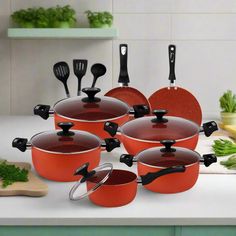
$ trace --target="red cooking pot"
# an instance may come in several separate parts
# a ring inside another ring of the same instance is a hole
[[[198,179],[199,171],[199,165],[202,161],[207,167],[218,160],[214,154],[206,154],[201,157],[200,154],[194,151],[184,148],[177,147],[173,148],[172,146],[176,142],[173,140],[164,140],[159,143],[163,144],[165,147],[162,148],[158,147],[151,148],[143,151],[139,153],[135,156],[127,154],[123,154],[120,158],[120,162],[122,162],[129,166],[133,166],[133,162],[137,162],[138,175],[145,175],[148,173],[155,173],[164,169],[173,167],[178,166],[185,166],[185,172],[180,175],[176,174],[170,175],[172,176],[167,175],[144,186],[148,190],[161,193],[175,193],[185,191],[193,187]],[[171,181],[171,185],[169,184]]]
[[[154,180],[158,181],[159,177],[166,175],[170,176],[170,181],[164,184],[168,184],[170,188],[173,184],[171,178],[175,178],[173,177],[184,174],[176,172],[184,172],[186,167],[180,166],[172,167],[160,170],[153,173],[149,173],[142,175],[138,178],[136,174],[132,172],[124,170],[117,169],[113,169],[112,164],[106,163],[89,172],[88,171],[88,163],[78,169],[75,174],[78,175],[82,175],[83,177],[80,181],[75,184],[71,190],[69,196],[71,200],[79,200],[87,196],[89,196],[90,201],[97,205],[101,206],[110,207],[116,207],[125,205],[131,202],[135,197],[137,192],[137,188],[138,182],[145,186],[150,184]],[[78,196],[76,193],[79,186],[86,182],[86,190],[84,193],[80,187],[80,193]],[[155,191],[155,187],[154,187],[152,191]]]
[[[28,148],[31,148],[32,154],[32,160],[35,168],[39,175],[47,179],[57,181],[74,181],[79,179],[79,176],[75,176],[73,175],[75,168],[88,162],[90,163],[90,168],[92,169],[99,165],[101,151],[106,149],[109,152],[115,148],[120,146],[119,140],[111,138],[109,139],[105,139],[103,143],[98,137],[90,133],[84,131],[70,130],[74,123],[58,123],[58,125],[63,131],[47,131],[39,133],[33,136],[29,142],[24,138],[15,138],[12,143],[12,146],[23,152]]]
[[[218,129],[217,124],[213,121],[205,123],[200,127],[195,123],[189,120],[180,117],[164,116],[168,112],[165,110],[154,110],[153,113],[156,116],[150,116],[136,119],[128,122],[119,127],[119,125],[113,122],[106,122],[103,128],[113,136],[118,133],[122,136],[120,139],[123,143],[126,149],[129,154],[135,155],[141,151],[149,148],[157,146],[161,146],[160,140],[176,140],[175,146],[186,147],[186,148],[194,150],[197,144],[199,136],[199,132],[203,132],[208,138],[212,133]]]
[[[55,127],[58,128],[57,123],[62,122],[74,122],[74,129],[82,130],[90,132],[97,135],[101,138],[110,137],[110,135],[103,130],[104,122],[111,120],[115,122],[120,125],[124,123],[129,120],[129,115],[132,114],[136,117],[139,117],[149,113],[149,107],[143,105],[139,105],[133,106],[133,110],[125,103],[117,99],[109,97],[94,97],[101,90],[98,88],[84,88],[82,91],[87,94],[87,97],[79,96],[71,98],[67,98],[59,101],[55,104],[51,111],[49,105],[37,105],[34,109],[34,114],[40,116],[44,119],[48,119],[49,115],[54,114]]]

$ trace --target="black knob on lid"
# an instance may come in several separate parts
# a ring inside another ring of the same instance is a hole
[[[162,117],[168,113],[168,111],[163,109],[162,109],[160,110],[153,110],[153,114],[157,117],[154,119],[152,119],[152,122],[155,123],[164,123],[168,122],[168,119]]]
[[[69,130],[75,125],[71,122],[61,122],[56,125],[59,126],[62,130],[63,131],[59,131],[57,134],[57,135],[62,136],[73,136],[74,134],[74,132],[70,131]]]
[[[82,183],[84,182],[89,178],[95,174],[97,172],[93,171],[89,172],[88,169],[89,164],[88,162],[84,164],[75,171],[74,175],[79,175],[83,176],[83,177],[80,182]]]
[[[162,152],[174,152],[177,150],[173,148],[172,149],[172,145],[173,145],[177,142],[174,140],[163,140],[159,142],[161,143],[161,144],[165,146],[166,147],[159,150]]]
[[[86,93],[87,97],[88,96],[87,98],[83,98],[82,101],[85,102],[96,102],[100,101],[100,98],[95,97],[95,95],[101,91],[101,89],[94,87],[90,88],[89,86],[88,88],[84,88],[83,87],[82,92]]]

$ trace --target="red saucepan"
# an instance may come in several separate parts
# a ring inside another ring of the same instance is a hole
[[[178,166],[185,166],[186,169],[185,172],[180,175],[179,174],[167,175],[144,186],[148,190],[161,193],[175,193],[185,191],[193,187],[198,179],[199,171],[199,165],[201,161],[207,167],[213,163],[217,162],[217,157],[213,154],[207,154],[202,156],[198,153],[194,151],[185,148],[175,147],[173,149],[172,145],[176,142],[173,140],[164,140],[160,142],[165,146],[161,148],[157,147],[151,148],[143,151],[134,156],[127,154],[122,154],[119,160],[129,166],[133,166],[133,162],[137,162],[138,175],[146,175],[147,173],[151,173],[163,170],[164,169],[173,167]],[[171,181],[172,185],[169,184]]]
[[[205,123],[200,127],[195,123],[189,120],[180,117],[168,116],[164,115],[168,112],[165,110],[154,110],[153,113],[155,116],[144,117],[129,121],[121,126],[113,122],[106,122],[103,128],[113,136],[118,133],[122,136],[120,139],[123,143],[128,153],[134,155],[145,149],[161,145],[160,140],[176,140],[176,146],[185,147],[194,150],[197,144],[199,136],[199,132],[203,132],[208,138],[212,133],[218,129],[217,124],[213,121]]]
[[[175,59],[176,49],[175,45],[169,45],[169,53],[170,75],[169,73],[170,87],[165,87],[155,92],[150,96],[149,101],[151,106],[151,110],[160,109],[166,109],[169,111],[169,115],[172,116],[182,117],[186,119],[190,120],[200,125],[202,121],[202,113],[201,108],[199,103],[193,94],[186,90],[180,87],[175,86],[175,79],[176,81],[175,72]]]
[[[50,180],[59,181],[74,181],[79,179],[79,176],[73,176],[74,171],[78,166],[88,162],[90,163],[90,168],[92,169],[99,165],[101,151],[106,149],[109,152],[115,148],[120,146],[119,140],[110,138],[111,139],[105,139],[103,143],[98,137],[85,131],[70,130],[74,123],[59,123],[58,125],[63,131],[47,131],[39,133],[33,136],[29,142],[24,138],[15,138],[12,143],[12,146],[23,152],[28,148],[31,148],[32,156],[32,160],[35,168],[39,175]]]
[[[129,114],[134,114],[135,118],[143,115],[149,113],[149,108],[141,105],[137,105],[130,109],[128,105],[121,101],[117,99],[109,97],[94,97],[101,90],[98,88],[85,88],[81,90],[88,95],[87,97],[79,96],[71,98],[67,98],[59,101],[55,104],[51,111],[49,105],[37,105],[34,109],[34,114],[40,116],[44,119],[48,119],[49,115],[54,114],[54,119],[56,128],[58,128],[56,124],[62,122],[74,122],[74,129],[82,130],[90,132],[102,138],[109,137],[109,135],[103,130],[104,122],[111,120],[119,124],[123,124],[125,122],[129,120]]]
[[[163,169],[154,173],[148,173],[139,177],[134,173],[129,171],[117,169],[113,169],[112,164],[106,163],[89,172],[88,171],[88,164],[86,164],[77,170],[75,174],[78,175],[82,175],[83,177],[80,181],[75,184],[71,190],[69,196],[71,200],[79,200],[87,196],[89,196],[90,201],[97,205],[101,206],[110,207],[116,207],[125,205],[131,202],[135,198],[137,191],[137,186],[140,182],[143,186],[148,185],[154,181],[158,182],[157,178],[162,178],[166,175],[170,176],[170,181],[165,183],[170,189],[173,184],[172,179],[179,175],[182,175],[185,170],[185,166],[179,166]],[[77,190],[81,184],[85,183],[86,181],[87,188],[86,192],[82,192],[82,188],[80,188],[79,195],[76,194]],[[150,190],[155,192],[155,186]]]
[[[106,96],[117,98],[126,103],[131,107],[135,105],[142,104],[147,106],[150,107],[150,105],[148,99],[138,90],[132,87],[129,87],[128,85],[130,81],[129,78],[127,66],[128,49],[128,45],[126,44],[121,44],[120,47],[120,72],[119,76],[118,83],[121,84],[121,87],[117,87],[107,92],[105,95]],[[129,118],[133,118],[132,116]]]

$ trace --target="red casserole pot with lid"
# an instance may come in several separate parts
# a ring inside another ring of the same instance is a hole
[[[119,127],[119,125],[113,122],[106,122],[103,129],[110,133],[111,137],[117,134],[121,134],[120,139],[123,143],[128,153],[134,155],[138,153],[143,150],[153,147],[157,146],[161,146],[160,140],[176,140],[175,146],[185,147],[189,149],[194,150],[197,144],[199,136],[199,132],[203,132],[208,138],[211,134],[218,129],[216,122],[213,121],[205,123],[200,127],[195,123],[189,120],[179,117],[169,116],[165,116],[168,112],[165,110],[154,110],[153,113],[156,116],[149,116],[136,119],[128,122]]]
[[[136,105],[131,108],[125,103],[117,99],[110,97],[104,96],[96,97],[96,94],[101,90],[98,88],[85,88],[81,90],[88,96],[79,96],[71,98],[68,98],[58,101],[51,110],[49,105],[44,105],[40,104],[34,107],[34,114],[40,116],[44,119],[48,119],[50,115],[54,115],[55,127],[58,128],[57,123],[62,122],[74,122],[74,129],[82,130],[90,132],[102,138],[111,137],[108,133],[104,131],[103,127],[105,122],[111,120],[115,122],[120,125],[124,123],[129,120],[129,115],[132,114],[136,117],[139,117],[149,113],[149,107],[142,105]]]
[[[138,176],[134,173],[126,170],[114,169],[111,163],[106,163],[88,172],[88,163],[78,169],[75,173],[75,175],[81,175],[84,177],[74,185],[69,194],[69,198],[72,200],[80,200],[88,196],[91,202],[95,204],[100,206],[111,207],[117,207],[125,205],[131,202],[136,197],[138,183],[142,184],[143,186],[148,185],[154,181],[157,181],[166,175],[171,176],[178,175],[182,175],[185,170],[185,167],[181,166],[172,167],[163,169],[154,173],[148,173],[144,175]],[[83,191],[81,185],[86,183],[86,188],[85,192]],[[171,187],[173,182],[169,181],[171,182],[165,183]],[[77,191],[78,187],[80,189]]]
[[[133,166],[133,162],[137,162],[138,175],[146,175],[144,174],[160,171],[167,168],[178,166],[185,166],[185,172],[180,175],[174,174],[170,176],[167,175],[162,177],[157,181],[155,180],[149,184],[144,186],[148,190],[161,193],[175,193],[185,191],[193,187],[198,179],[199,173],[199,164],[204,162],[204,165],[208,167],[213,163],[217,162],[217,157],[213,154],[207,154],[202,156],[198,153],[189,149],[178,147],[171,147],[175,144],[175,140],[164,140],[160,142],[166,147],[154,147],[143,151],[139,153],[135,156],[128,154],[123,154],[120,158],[120,162],[122,162],[129,166]],[[172,181],[172,184],[170,188],[169,182]]]
[[[32,161],[35,168],[39,175],[47,179],[57,181],[74,181],[79,179],[79,176],[74,176],[74,171],[78,166],[88,162],[90,164],[90,168],[92,169],[99,165],[101,151],[105,150],[109,152],[115,148],[120,146],[120,143],[118,139],[108,138],[103,141],[98,137],[86,131],[70,130],[74,123],[59,123],[58,125],[62,130],[45,131],[34,135],[30,140],[23,138],[15,138],[12,143],[13,147],[18,149],[23,152],[30,147],[32,156]]]

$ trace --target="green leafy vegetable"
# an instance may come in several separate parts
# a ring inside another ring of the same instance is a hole
[[[28,28],[55,28],[62,27],[66,25],[66,27],[72,27],[75,25],[76,21],[76,13],[74,9],[73,9],[68,5],[62,7],[60,6],[53,7],[45,9],[44,7],[23,9],[22,10],[16,11],[11,15],[13,21],[21,27]]]
[[[220,97],[220,106],[223,112],[234,113],[236,112],[236,95],[231,92],[233,91],[229,90],[228,91],[224,93],[222,97]]]
[[[1,178],[3,182],[2,184],[2,188],[6,188],[7,186],[12,184],[15,182],[27,182],[28,180],[28,170],[24,169],[21,169],[12,164],[8,164],[6,163],[8,162],[4,161],[0,163],[0,178]]]
[[[232,142],[233,141],[222,139],[218,139],[220,140],[215,140],[213,145],[212,146],[214,152],[216,156],[225,156],[236,153],[236,143]]]
[[[90,27],[95,28],[100,28],[106,26],[111,27],[113,22],[113,17],[111,13],[106,11],[102,12],[93,12],[88,10],[88,11],[85,12],[89,21]]]
[[[220,164],[224,166],[228,169],[232,170],[236,170],[236,155],[234,155],[230,157],[225,161],[221,161]]]

